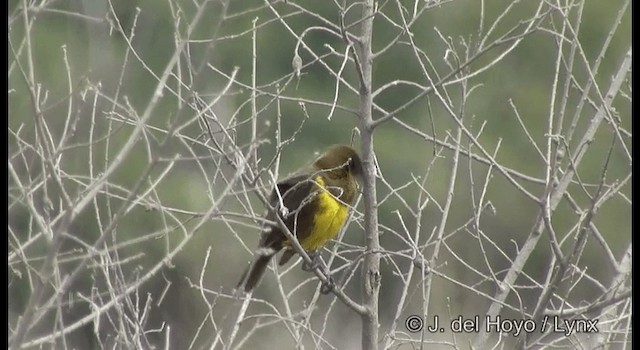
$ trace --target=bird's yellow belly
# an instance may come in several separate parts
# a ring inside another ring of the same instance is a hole
[[[348,207],[336,199],[326,191],[322,191],[318,196],[318,210],[314,218],[313,228],[311,234],[300,242],[303,248],[308,251],[314,251],[320,249],[330,240],[336,237],[341,228],[344,224],[348,215]]]

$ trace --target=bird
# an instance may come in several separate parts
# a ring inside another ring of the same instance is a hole
[[[282,250],[284,251],[278,263],[282,267],[296,254],[291,243],[277,222],[277,214],[290,232],[295,235],[301,246],[311,255],[315,257],[328,241],[335,238],[347,220],[349,211],[355,200],[359,190],[358,181],[361,181],[363,174],[362,162],[356,151],[350,146],[337,144],[330,147],[313,162],[276,183],[268,199],[271,210],[268,210],[265,218],[268,223],[263,226],[253,260],[245,270],[235,289],[247,293],[253,291],[260,281],[271,259]]]

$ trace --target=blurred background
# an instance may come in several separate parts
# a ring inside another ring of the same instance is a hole
[[[340,5],[351,40],[359,33],[360,4],[350,1],[181,1],[120,0],[8,1],[8,148],[9,335],[15,337],[19,318],[32,313],[23,347],[79,348],[208,348],[213,344],[250,349],[303,348],[360,349],[360,317],[331,295],[319,295],[317,277],[301,270],[299,261],[267,274],[255,294],[232,346],[228,343],[240,303],[231,294],[257,243],[264,206],[256,194],[269,192],[273,182],[309,162],[332,143],[353,144],[359,151],[358,74],[352,59],[345,63],[346,44],[340,33]],[[477,142],[531,194],[539,199],[545,190],[548,125],[564,118],[559,139],[568,146],[557,177],[572,167],[567,160],[587,132],[631,45],[630,1],[559,1],[555,3],[459,0],[379,2],[374,28],[373,90],[391,84],[375,97],[374,120],[399,108],[397,115],[374,130],[374,145],[379,173],[377,188],[381,244],[386,251],[381,264],[380,335],[391,334],[393,348],[411,349],[416,335],[406,332],[403,321],[410,315],[472,316],[484,314],[497,287],[487,275],[501,279],[540,218],[540,206],[487,163],[464,155],[473,154],[488,159],[466,135],[457,141],[458,124],[450,113],[458,115]],[[565,197],[551,215],[556,237],[568,254],[584,221],[594,224],[600,238],[590,234],[575,264],[585,275],[564,281],[557,292],[571,306],[587,305],[608,291],[620,262],[631,243],[631,75],[630,70],[609,109],[608,116],[595,134]],[[554,258],[546,232],[532,253],[508,303],[525,313],[533,311]],[[326,262],[336,250],[334,269],[356,259],[364,247],[362,200],[342,239],[322,254]],[[444,236],[427,300],[418,266],[408,289],[401,283],[413,261],[406,237],[417,235],[424,259],[430,260],[440,228]],[[447,333],[426,335],[426,343],[443,349],[475,337],[464,333],[456,341]],[[422,91],[408,81],[428,87],[443,78],[452,83],[438,86],[442,99],[431,93],[400,109]],[[358,269],[343,290],[355,301],[361,301],[361,277]],[[461,147],[450,210],[445,207],[452,177],[454,148]],[[597,193],[610,193],[592,217],[584,219]],[[304,65],[298,80],[292,66],[293,55],[299,55]],[[410,37],[397,24],[412,17]],[[522,313],[505,307],[504,317],[521,318]],[[473,57],[470,64],[448,78],[448,73]],[[244,176],[237,170],[247,156]],[[495,341],[513,345],[514,337]],[[336,91],[336,73],[344,80]]]

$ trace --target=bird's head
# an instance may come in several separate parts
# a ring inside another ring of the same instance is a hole
[[[346,145],[334,145],[328,149],[325,153],[316,160],[314,166],[320,170],[327,170],[331,173],[338,175],[339,174],[344,174],[345,169],[353,176],[357,178],[362,178],[363,170],[361,159],[354,149]]]

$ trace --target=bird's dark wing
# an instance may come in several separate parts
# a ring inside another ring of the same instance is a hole
[[[277,183],[277,187],[271,192],[269,200],[270,204],[275,210],[269,210],[265,218],[270,221],[275,222],[277,213],[291,232],[297,235],[300,239],[306,237],[308,230],[313,226],[313,199],[316,193],[316,186],[308,174],[302,174],[289,177],[282,180]],[[269,226],[263,230],[261,241],[259,245],[263,247],[272,247],[277,250],[281,249],[286,237],[277,224],[274,226]],[[282,210],[282,203],[287,210]]]
[[[314,192],[315,186],[314,182],[310,179],[310,175],[306,174],[296,175],[283,179],[277,183],[277,190],[275,187],[270,196],[270,204],[277,209],[280,209],[280,197],[282,197],[282,202],[289,212],[297,210],[304,201]]]

